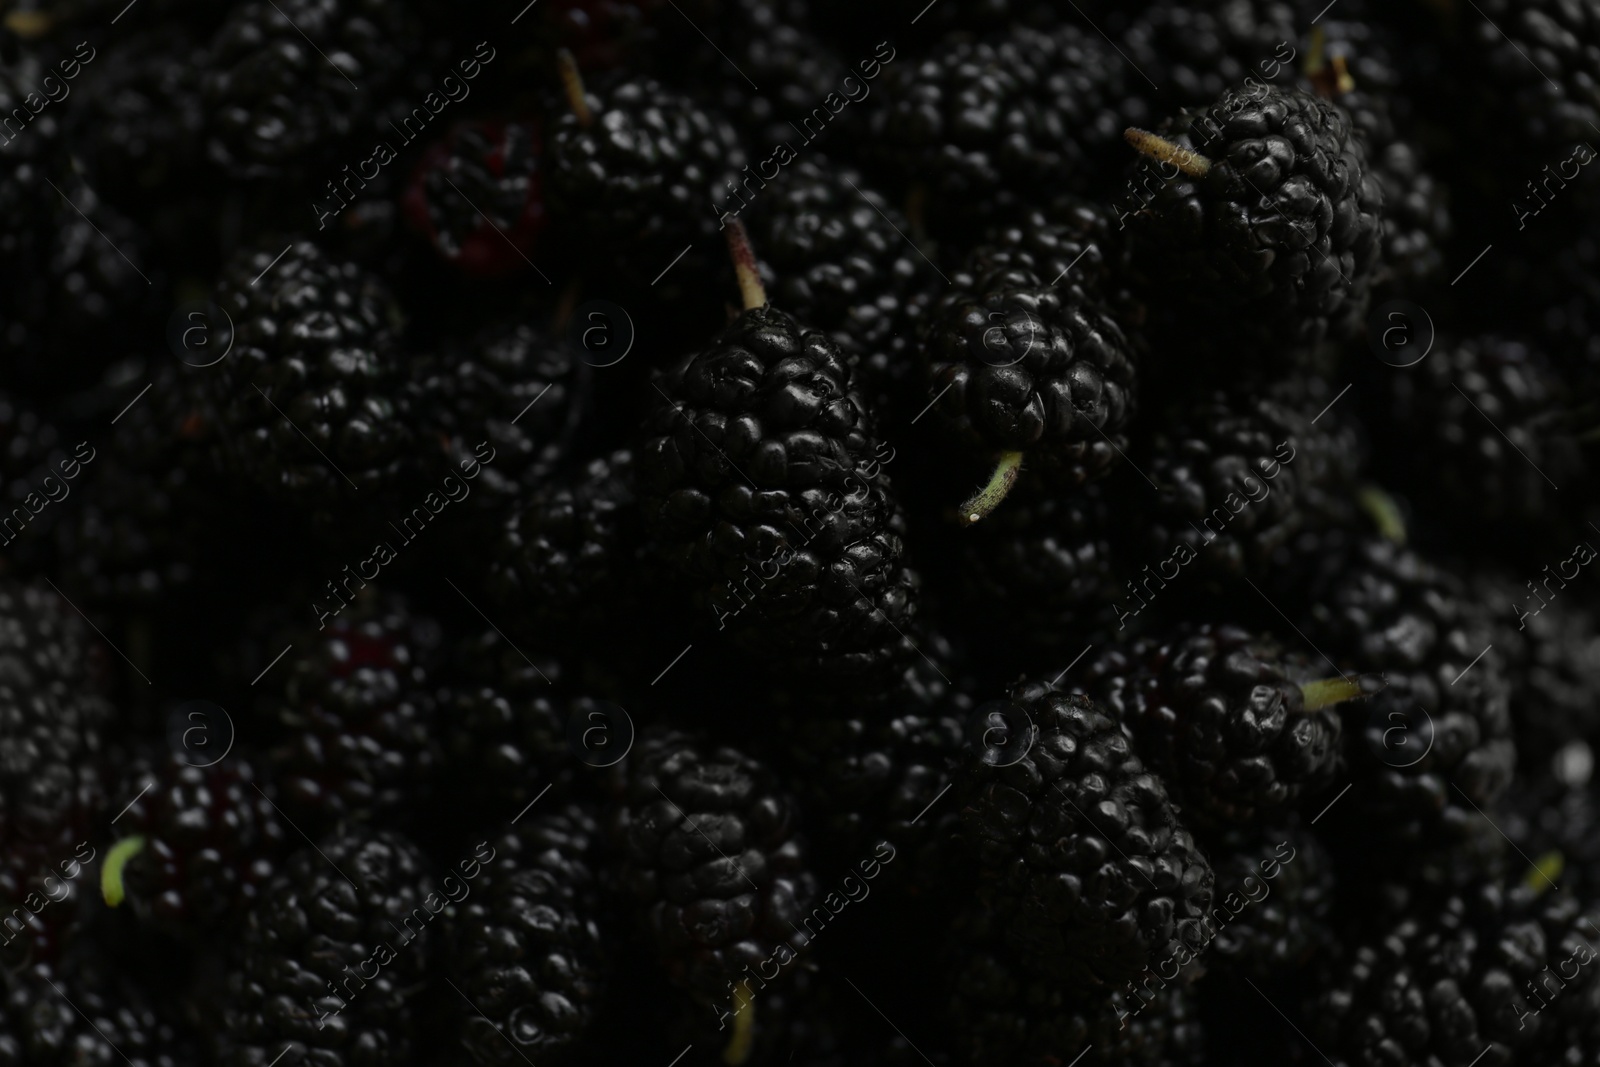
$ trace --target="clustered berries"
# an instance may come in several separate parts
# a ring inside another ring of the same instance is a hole
[[[719,1067],[1593,1067],[1600,1062],[1600,249],[1600,0],[1137,0],[801,0],[554,0],[466,6],[442,0],[67,0],[0,11],[0,1067],[379,1067],[631,1064]]]

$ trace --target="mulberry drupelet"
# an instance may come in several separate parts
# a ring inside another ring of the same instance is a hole
[[[1129,129],[1128,142],[1157,164],[1147,200],[1128,220],[1134,263],[1152,297],[1159,292],[1168,332],[1236,360],[1244,359],[1275,378],[1299,349],[1309,349],[1327,339],[1347,339],[1359,328],[1381,253],[1383,194],[1344,112],[1314,95],[1259,85],[1228,89],[1208,110],[1185,113],[1159,135]]]
[[[646,527],[670,566],[697,584],[696,606],[721,627],[733,622],[738,641],[785,669],[842,678],[892,669],[909,654],[905,632],[913,618],[918,580],[903,560],[902,515],[883,468],[885,453],[858,390],[853,364],[826,334],[803,327],[787,314],[766,304],[741,227],[734,226],[734,248],[741,251],[746,308],[708,348],[681,361],[655,385],[660,397],[646,427],[650,436],[636,455],[640,501]]]
[[[1205,625],[1183,629],[1163,639],[1148,638],[1098,654],[1085,671],[1083,687],[1132,730],[1140,752],[1165,779],[1194,818],[1223,823],[1247,823],[1280,815],[1328,786],[1343,767],[1342,726],[1335,704],[1362,695],[1362,683],[1341,678],[1318,679],[1310,661],[1237,627]]]
[[[797,804],[778,789],[769,770],[731,747],[711,748],[678,733],[641,737],[621,770],[618,802],[609,832],[620,857],[620,881],[671,980],[703,1004],[728,1004],[733,989],[772,962],[781,968],[793,960],[808,938],[799,924],[807,917],[817,888],[799,832]]]
[[[1182,823],[1160,777],[1145,770],[1120,722],[1083,695],[1067,695],[1046,683],[1023,681],[1011,689],[1007,706],[968,757],[957,783],[963,802],[963,834],[984,869],[985,891],[997,912],[1005,940],[1025,968],[1070,990],[1084,992],[1124,985],[1159,958],[1177,950],[1179,937],[1192,941],[1212,900],[1213,871]],[[1005,746],[991,745],[997,730],[1009,737]]]

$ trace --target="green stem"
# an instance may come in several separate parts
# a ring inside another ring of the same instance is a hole
[[[1344,678],[1329,678],[1306,683],[1301,686],[1304,712],[1309,713],[1369,694],[1370,685],[1364,684],[1363,679],[1351,680]]]
[[[1022,451],[1009,451],[1003,453],[991,477],[986,485],[961,505],[961,520],[964,525],[972,525],[989,515],[1004,499],[1016,482],[1020,473],[1023,456]]]
[[[1397,503],[1387,492],[1375,486],[1365,486],[1359,490],[1357,497],[1360,505],[1373,520],[1380,534],[1388,540],[1401,545],[1406,543],[1407,531],[1403,516]]]
[[[736,220],[727,227],[727,241],[744,307],[747,311],[767,304],[767,297],[760,276],[759,268],[746,229],[741,221]]]
[[[44,36],[50,31],[55,21],[54,16],[42,11],[8,11],[0,22],[6,30],[25,40],[30,40]]]
[[[1170,163],[1183,173],[1191,177],[1202,178],[1208,173],[1212,165],[1210,160],[1190,149],[1185,148],[1148,131],[1131,127],[1125,130],[1124,137],[1128,144],[1143,155],[1156,161]]]
[[[741,982],[735,987],[734,1000],[735,1014],[733,1020],[733,1031],[722,1053],[722,1061],[729,1067],[740,1067],[748,1060],[753,1049],[754,1035],[754,999],[747,980]]]
[[[117,842],[108,852],[101,874],[101,888],[103,897],[108,906],[117,907],[123,900],[125,896],[123,873],[126,864],[145,847],[146,841],[142,835],[135,835]]]
[[[1524,880],[1526,887],[1534,891],[1536,895],[1541,894],[1549,887],[1555,886],[1555,880],[1561,877],[1564,870],[1564,855],[1559,851],[1550,851],[1540,857],[1529,871]]]
[[[563,48],[558,51],[556,59],[558,72],[568,103],[581,126],[586,128],[592,124],[593,116],[587,102],[585,87],[575,58],[569,50]]]

